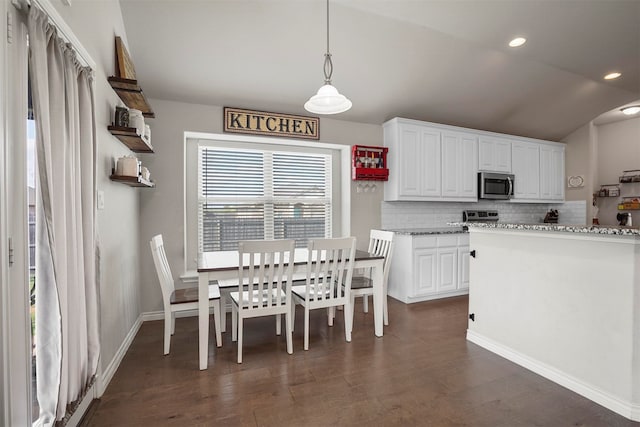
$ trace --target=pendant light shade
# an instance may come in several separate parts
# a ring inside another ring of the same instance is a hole
[[[352,102],[338,91],[331,83],[331,79],[333,70],[333,66],[331,56],[329,49],[329,1],[327,0],[327,51],[325,54],[324,71],[325,79],[325,84],[304,104],[304,108],[311,113],[320,114],[337,114],[349,110],[352,106]]]
[[[325,84],[318,90],[317,94],[312,96],[304,105],[304,107],[307,111],[318,114],[337,114],[349,110],[352,106],[352,102],[343,95],[339,93],[337,89],[330,84]]]

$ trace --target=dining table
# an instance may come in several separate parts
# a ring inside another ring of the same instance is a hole
[[[239,251],[216,251],[214,252],[201,252],[198,256],[198,306],[199,328],[199,370],[205,370],[208,366],[209,329],[209,283],[215,281],[228,283],[235,279],[235,289],[237,289],[237,281],[239,277]],[[354,262],[354,269],[366,269],[371,268],[371,273],[373,292],[374,333],[378,337],[383,337],[383,321],[384,291],[383,274],[384,256],[371,254],[365,251],[356,250]],[[294,254],[294,262],[293,273],[294,277],[306,276],[308,261],[308,248],[296,248]],[[222,316],[226,316],[226,308],[223,303],[222,310]]]

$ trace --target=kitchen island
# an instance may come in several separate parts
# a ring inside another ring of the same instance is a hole
[[[467,339],[574,391],[632,420],[640,421],[640,230],[631,228],[485,223],[469,223],[471,258],[470,267],[469,315]]]

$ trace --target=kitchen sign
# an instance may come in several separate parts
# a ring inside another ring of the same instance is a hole
[[[224,107],[224,131],[227,132],[258,135],[288,137],[319,140],[319,118],[315,117],[302,116],[241,109],[228,107]]]

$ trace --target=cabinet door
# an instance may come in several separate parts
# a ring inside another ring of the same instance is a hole
[[[460,160],[462,155],[461,150],[460,138],[457,135],[449,133],[442,133],[442,197],[459,197],[459,185],[460,187],[459,177],[461,170]]]
[[[564,200],[564,147],[551,146],[547,145],[540,145],[540,199]]]
[[[414,296],[430,295],[436,293],[437,289],[437,249],[419,249],[414,251]]]
[[[514,189],[514,198],[519,199],[540,199],[540,149],[539,144],[520,142],[513,142],[512,147],[512,168],[515,176]]]
[[[458,267],[457,258],[458,250],[456,246],[452,248],[442,248],[437,250],[438,269],[437,292],[445,292],[457,290],[457,277]]]
[[[470,250],[468,246],[463,247],[458,247],[458,289],[469,289],[469,278],[470,256]]]
[[[453,198],[472,198],[477,199],[477,173],[478,153],[477,138],[475,135],[446,131],[442,133],[442,196]]]
[[[481,136],[478,140],[478,169],[486,171],[508,172],[512,172],[511,146],[511,142],[505,139],[487,136]]]
[[[461,155],[459,177],[459,197],[472,198],[477,199],[477,184],[478,144],[477,137],[473,135],[468,135],[466,134],[461,136],[460,141],[460,149]]]
[[[398,192],[400,196],[417,196],[421,195],[421,182],[420,175],[422,164],[420,160],[423,155],[420,127],[411,125],[400,124],[398,149],[399,163],[399,185]]]
[[[439,131],[427,128],[420,131],[421,138],[420,142],[422,149],[422,154],[417,160],[417,169],[422,177],[421,182],[421,189],[420,194],[423,196],[441,196],[441,135]]]

